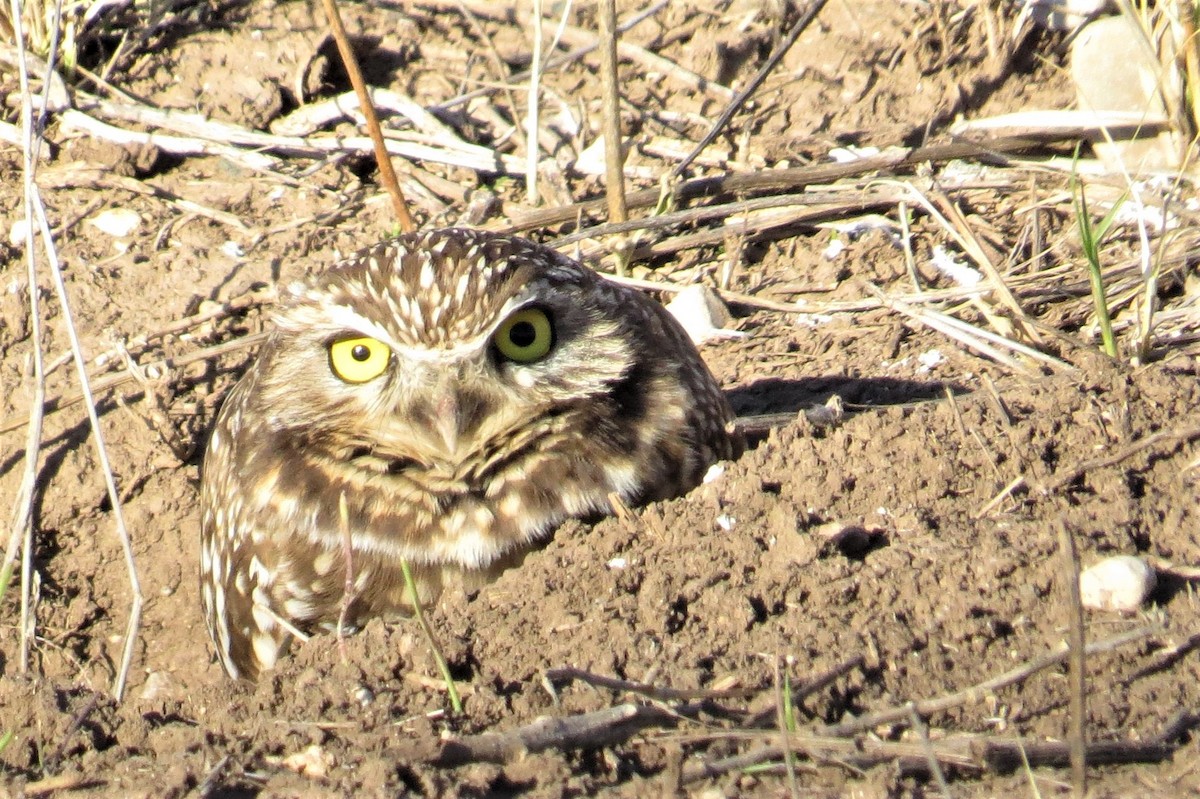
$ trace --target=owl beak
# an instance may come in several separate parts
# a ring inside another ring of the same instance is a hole
[[[460,415],[459,402],[456,392],[452,390],[443,390],[436,404],[435,411],[435,428],[441,439],[447,455],[452,455],[457,451],[460,432]]]

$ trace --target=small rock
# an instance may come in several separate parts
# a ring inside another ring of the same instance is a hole
[[[1153,568],[1140,558],[1132,556],[1114,556],[1101,561],[1083,570],[1079,577],[1082,605],[1090,609],[1110,611],[1131,612],[1140,608],[1156,585],[1156,574]]]
[[[169,694],[171,683],[169,676],[161,671],[153,671],[148,674],[145,682],[139,695],[139,699],[144,702],[150,702],[159,701]]]
[[[1159,81],[1177,81],[1171,52],[1160,61],[1132,15],[1121,14],[1096,20],[1085,26],[1073,42],[1071,54],[1071,74],[1076,87],[1079,108],[1085,111],[1123,111],[1144,114],[1148,117],[1167,118],[1167,109],[1158,90]],[[1176,133],[1166,130],[1160,133],[1140,131],[1136,138],[1109,140],[1104,134],[1093,137],[1092,146],[1100,160],[1111,170],[1132,174],[1149,170],[1175,170],[1179,168],[1182,149]],[[1163,41],[1169,49],[1170,41]]]
[[[731,320],[731,316],[724,303],[714,291],[706,286],[696,284],[683,289],[666,305],[667,310],[679,321],[693,342],[698,345],[715,337],[738,337],[740,332],[722,330]]]
[[[104,233],[115,238],[127,237],[137,229],[141,221],[139,214],[131,209],[123,208],[112,208],[104,211],[88,219],[87,223]]]
[[[375,701],[375,697],[374,693],[371,689],[364,685],[359,684],[353,691],[354,697],[363,708],[367,707]]]
[[[10,228],[8,236],[8,240],[11,246],[16,247],[24,245],[27,238],[27,227],[25,219],[21,218],[13,222]]]

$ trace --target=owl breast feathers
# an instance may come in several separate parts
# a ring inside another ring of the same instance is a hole
[[[298,636],[412,608],[400,564],[410,564],[422,602],[434,599],[445,584],[477,585],[517,562],[566,518],[611,512],[610,495],[634,504],[679,495],[698,483],[709,465],[741,451],[729,408],[714,379],[678,324],[656,301],[611,282],[556,252],[519,238],[455,228],[408,235],[361,252],[296,289],[278,308],[269,340],[224,404],[213,429],[202,468],[201,590],[208,627],[222,664],[230,676],[254,679]]]

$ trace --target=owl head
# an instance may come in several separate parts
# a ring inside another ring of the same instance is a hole
[[[629,310],[626,291],[607,284],[589,270],[551,250],[520,239],[458,228],[415,234],[388,241],[329,270],[307,285],[295,287],[275,315],[276,330],[261,357],[257,395],[279,434],[295,434],[307,447],[320,446],[339,458],[360,458],[392,470],[411,464],[454,472],[460,464],[484,458],[535,422],[586,408],[610,395],[636,370],[641,356],[638,325],[651,320]]]

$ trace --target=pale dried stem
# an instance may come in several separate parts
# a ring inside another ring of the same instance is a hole
[[[943,799],[951,799],[952,795],[943,770],[929,736],[928,729],[916,711],[915,705],[909,702],[908,706],[910,727],[919,735],[921,747],[926,757],[930,771],[935,780]]]
[[[906,703],[900,706],[870,713],[819,729],[818,734],[828,736],[840,736],[849,735],[883,725],[905,721],[913,708],[923,718],[958,707],[977,703],[1001,689],[1018,684],[1039,672],[1062,663],[1070,657],[1070,648],[1064,645],[1027,661],[1009,671],[959,691],[938,697]],[[1158,626],[1143,626],[1127,632],[1089,644],[1085,650],[1089,655],[1105,652],[1145,639],[1159,630]]]
[[[741,91],[732,97],[722,113],[699,143],[694,148],[672,171],[671,176],[677,179],[704,149],[715,139],[736,113],[761,85],[768,75],[775,69],[803,32],[811,23],[824,6],[827,0],[811,0],[810,4],[801,17],[793,26],[786,37],[781,41],[764,64]]]
[[[526,192],[528,202],[535,206],[540,204],[537,184],[538,172],[538,154],[540,149],[538,141],[542,58],[543,30],[542,0],[532,0],[532,60],[529,81],[526,129],[527,153],[525,170]]]
[[[726,102],[735,95],[731,90],[684,68],[666,58],[630,42],[619,42],[617,51],[621,57],[639,64],[649,71],[658,72],[668,79],[691,90],[703,92],[714,99]],[[481,17],[496,20],[503,20],[508,13],[508,8],[491,0],[397,0],[400,6],[417,6],[451,11],[457,9],[459,2],[463,2],[474,13]],[[595,49],[599,43],[595,33],[571,25],[561,25],[558,29],[558,38],[568,46],[578,48],[571,55],[577,57]],[[627,26],[635,23],[659,11],[668,4],[660,1],[651,8],[637,14]],[[542,20],[542,27],[550,27],[553,23]]]
[[[336,0],[322,0],[327,19],[343,63],[352,85],[359,99],[360,109],[365,118],[368,132],[379,171],[381,181],[390,195],[394,212],[401,229],[405,232],[413,232],[417,226],[410,213],[407,202],[398,182],[369,93],[337,8]]]
[[[948,336],[968,347],[989,357],[1017,372],[1035,377],[1037,372],[1004,352],[1006,350],[1022,355],[1057,371],[1069,373],[1075,371],[1075,367],[1059,359],[1041,352],[1029,346],[970,324],[948,314],[929,308],[916,307],[898,299],[887,297],[874,286],[868,286],[868,290],[875,294],[883,305]]]
[[[6,588],[10,581],[14,562],[19,550],[22,556],[20,587],[20,647],[18,666],[21,672],[27,672],[29,665],[31,640],[33,636],[31,590],[33,508],[36,498],[36,478],[41,439],[45,390],[45,379],[42,358],[41,321],[39,307],[32,195],[37,191],[34,181],[37,142],[34,135],[33,106],[25,55],[21,13],[18,0],[11,0],[10,6],[14,24],[21,98],[25,233],[25,250],[33,348],[33,402],[29,414],[29,428],[26,441],[25,466],[13,508],[11,528],[0,573],[0,584]]]
[[[1086,642],[1081,594],[1079,582],[1079,565],[1073,538],[1065,523],[1058,519],[1056,523],[1058,543],[1062,564],[1062,574],[1069,615],[1069,708],[1067,738],[1069,745],[1073,793],[1074,799],[1084,799],[1087,791],[1086,748]]]
[[[130,538],[124,517],[121,500],[108,456],[86,368],[86,362],[73,320],[69,297],[49,228],[39,197],[35,197],[42,237],[47,250],[48,261],[75,362],[82,396],[84,400],[97,456],[110,502],[117,535],[121,545],[131,592],[131,603],[120,665],[113,683],[112,693],[119,702],[123,697],[134,653],[140,622],[143,599]]]
[[[626,222],[628,216],[625,197],[624,156],[620,109],[621,93],[619,83],[617,51],[618,41],[615,0],[600,0],[598,5],[600,73],[602,92],[603,126],[605,141],[606,191],[609,223],[619,223]]]
[[[33,226],[34,222],[41,239],[77,370],[82,395],[85,400],[94,442],[124,559],[132,597],[120,664],[111,690],[118,701],[123,697],[138,635],[143,600],[130,539],[123,515],[121,501],[108,457],[86,370],[86,364],[74,322],[70,302],[45,208],[34,180],[33,168],[38,144],[34,136],[32,120],[32,104],[27,73],[24,69],[23,35],[17,35],[17,44],[20,55],[23,116],[26,133],[25,192],[27,232],[29,241],[33,240]],[[30,261],[30,285],[31,303],[37,303],[37,283],[36,264]],[[28,561],[31,557],[32,541],[30,517],[25,526],[26,545],[22,556]],[[27,463],[35,463],[40,442],[27,452]],[[23,607],[27,607],[28,581],[22,580]],[[27,663],[28,641],[22,640],[23,660]],[[45,404],[35,402],[35,407],[31,412],[31,420]],[[40,416],[31,427],[31,433],[40,432]],[[41,342],[35,341],[36,358],[40,358]],[[29,620],[22,619],[23,636],[28,628]],[[32,488],[27,494],[31,503],[33,493]],[[27,245],[27,256],[33,249]],[[22,517],[27,517],[28,511],[22,511]],[[14,22],[20,30],[19,18]],[[16,9],[16,0],[12,0],[12,6]],[[51,60],[48,71],[54,68]]]

